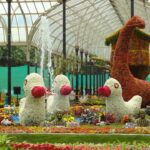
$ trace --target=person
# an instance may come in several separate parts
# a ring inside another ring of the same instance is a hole
[[[5,107],[9,105],[8,93],[7,92],[5,96],[4,105]]]

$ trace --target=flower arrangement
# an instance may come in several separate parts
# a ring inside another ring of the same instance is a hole
[[[124,127],[127,128],[135,128],[136,126],[136,124],[132,122],[126,122]]]
[[[126,123],[130,121],[128,120],[130,120],[128,115],[124,115],[121,120],[122,123]]]
[[[75,127],[79,127],[80,125],[75,119],[72,115],[68,114],[64,115],[63,119],[66,123],[67,128],[68,127],[72,127],[70,128]]]
[[[115,121],[115,115],[112,113],[106,113],[105,116],[105,121],[110,123],[114,123]]]
[[[106,143],[102,144],[94,144],[88,143],[90,144],[86,143],[82,144],[77,143],[79,144],[53,144],[49,143],[35,144],[27,143],[23,142],[25,143],[13,143],[9,146],[15,150],[19,150],[19,149],[23,150],[27,149],[34,150],[36,149],[41,150],[47,149],[54,150],[99,150],[97,149],[104,150],[115,150],[130,149],[128,150],[134,149],[136,150],[138,146],[138,149],[143,149],[141,150],[148,149],[149,149],[149,145],[147,144],[139,144],[135,142],[136,143],[130,144],[126,143],[114,144],[110,144]]]
[[[94,124],[95,125],[99,122],[99,118],[98,113],[95,112],[90,110],[91,109],[84,109],[83,113],[81,115],[81,123],[84,124],[88,123],[89,124]]]
[[[14,125],[19,124],[18,109],[17,107],[13,107],[10,106],[2,108],[0,110],[0,121],[1,125]]]
[[[76,128],[80,126],[81,125],[77,122],[73,121],[72,122],[68,122],[67,121],[66,126],[72,128]]]
[[[63,120],[66,122],[73,122],[75,120],[73,116],[69,115],[67,115],[63,117]]]
[[[68,127],[62,127],[52,126],[48,127],[36,126],[27,126],[29,127],[21,126],[0,126],[0,133],[14,133],[12,134],[19,133],[84,133],[89,134],[87,133],[99,134],[114,133],[118,133],[135,134],[150,134],[150,132],[149,127],[142,127],[128,128],[120,127],[114,128],[110,126],[101,126],[103,127],[95,126],[81,126],[72,128]]]
[[[83,112],[84,108],[85,107],[77,105],[72,107],[71,106],[70,111],[73,115],[78,117],[81,116],[82,112]]]

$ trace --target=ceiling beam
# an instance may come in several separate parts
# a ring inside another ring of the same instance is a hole
[[[118,16],[119,19],[123,26],[125,22],[119,11],[116,6],[114,0],[109,0],[110,2],[110,3],[114,9],[114,11],[115,11],[117,16]]]

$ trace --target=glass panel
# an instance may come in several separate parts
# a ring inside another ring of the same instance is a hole
[[[18,7],[15,12],[15,14],[22,14],[22,13],[19,7]]]
[[[26,4],[27,3],[20,3],[24,13],[29,13],[29,10]]]
[[[11,6],[13,10],[16,10],[18,6],[18,4],[16,3],[11,3]]]
[[[45,2],[43,3],[45,10],[46,10],[50,8],[50,2]]]
[[[7,13],[8,11],[8,7],[7,3],[3,3],[3,6],[6,11]]]
[[[0,4],[0,14],[5,14],[6,13],[4,8],[2,4]]]
[[[4,37],[3,28],[0,27],[0,33],[1,37],[0,35],[0,41],[6,41],[4,40],[5,38]]]
[[[16,15],[17,23],[18,21],[19,26],[25,26],[25,24],[24,19],[22,15]]]
[[[18,4],[19,3],[20,3],[22,10],[23,8],[23,14],[24,12],[27,24],[28,32],[29,33],[31,29],[31,27],[35,21],[39,16],[42,13],[46,10],[51,8],[51,5],[55,5],[59,3],[55,2],[52,2],[51,4],[50,0],[27,0],[29,1],[21,0],[13,0],[11,4],[12,9],[11,11],[13,15],[12,22],[12,36],[13,42],[18,41],[19,41],[19,37],[18,34],[20,35],[20,40],[22,41],[26,41],[25,27],[25,23],[23,15]],[[0,5],[0,14],[4,20],[7,26],[8,18],[6,12],[7,14],[8,5],[6,1],[7,0],[1,0]],[[18,32],[17,27],[19,28],[19,32]],[[60,18],[61,20],[60,16],[58,19]],[[36,4],[36,9],[35,7]],[[37,13],[38,10],[38,15]],[[14,27],[16,28],[13,28]]]
[[[32,26],[32,20],[31,15],[25,15],[26,21],[28,25],[28,26]]]
[[[38,17],[38,15],[36,14],[32,14],[31,16],[33,23],[35,22]]]
[[[27,3],[27,7],[28,7],[31,13],[37,13],[37,11],[35,7],[34,3]]]
[[[26,35],[25,28],[19,28],[20,41],[26,41]]]
[[[58,2],[51,2],[51,6],[53,6],[59,4]],[[56,1],[57,1],[58,0],[56,0]]]
[[[39,13],[40,13],[44,12],[44,8],[41,2],[39,3],[40,2],[36,2],[35,5],[38,12]]]
[[[12,22],[12,26],[16,26],[14,27],[18,26],[18,25],[17,21],[16,16],[14,16]]]
[[[18,30],[18,28],[12,28],[12,41],[14,42],[15,41],[19,41]]]

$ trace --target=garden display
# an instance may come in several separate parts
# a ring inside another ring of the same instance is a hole
[[[150,0],[0,0],[0,34],[1,32],[0,41],[0,150],[150,150]],[[141,15],[141,17],[133,15]],[[105,37],[111,34],[108,38]]]
[[[75,93],[72,89],[69,79],[64,75],[60,74],[55,77],[52,88],[48,90],[44,84],[43,77],[36,73],[31,73],[25,78],[24,85],[25,97],[21,99],[19,108],[14,106],[5,107],[0,109],[0,133],[10,134],[19,135],[19,134],[40,135],[55,135],[57,136],[62,134],[67,135],[94,135],[94,136],[103,134],[108,135],[124,134],[129,135],[135,134],[137,135],[141,134],[150,135],[149,109],[141,109],[141,106],[145,107],[150,102],[148,98],[150,95],[149,84],[147,82],[136,79],[130,72],[128,65],[128,60],[129,40],[133,30],[137,27],[144,27],[144,21],[135,16],[127,22],[120,32],[119,39],[116,46],[111,74],[112,77],[107,80],[104,85],[98,89],[99,95],[78,95],[79,100],[77,102]],[[109,145],[108,142],[106,145],[102,144],[87,143],[63,144],[59,143],[59,138],[56,138],[56,143],[47,142],[43,143],[18,142],[11,141],[10,143],[4,142],[0,146],[5,144],[10,148],[16,150],[22,149],[27,150],[37,149],[38,150],[58,150],[77,150],[91,149],[95,150],[97,149],[108,150],[135,149],[136,144],[125,143],[124,145],[114,143]],[[144,150],[150,146],[145,144],[144,146],[138,145]],[[149,88],[146,91],[145,88]]]
[[[53,94],[53,98],[58,98],[57,94],[59,94],[59,99],[55,99],[57,104],[62,100],[66,100],[61,103],[61,105],[56,105],[54,113],[46,112],[45,94],[47,92],[42,79],[39,75],[35,74],[31,74],[26,77],[25,84],[25,88],[26,98],[23,98],[20,102],[20,108],[14,106],[10,106],[6,107],[0,109],[0,114],[1,118],[0,133],[3,134],[15,135],[20,134],[32,135],[33,134],[47,134],[51,135],[68,134],[94,135],[105,134],[109,135],[118,134],[125,134],[129,135],[136,134],[142,134],[149,135],[150,131],[148,115],[145,114],[144,119],[147,121],[143,121],[140,114],[136,114],[140,116],[138,119],[132,120],[130,113],[136,112],[140,111],[141,101],[141,96],[136,96],[132,98],[130,104],[130,101],[124,102],[121,96],[122,89],[120,83],[116,80],[111,78],[106,81],[105,86],[99,89],[99,93],[105,96],[110,96],[109,100],[103,97],[95,96],[86,96],[86,101],[77,102],[72,105],[67,105],[67,109],[62,109],[66,106],[65,102],[68,104],[69,100],[69,95],[71,88],[68,84],[68,79],[65,84],[61,84],[58,89],[58,93],[52,93],[48,94],[48,98]],[[99,149],[121,149],[125,147],[129,149],[136,146],[133,144],[123,144],[125,145],[117,144],[84,144],[80,143],[68,144],[59,144],[59,138],[58,138],[55,145],[50,142],[40,143],[36,142],[36,144],[25,142],[16,143],[12,139],[11,143],[7,144],[7,147],[14,150],[25,149],[23,150],[34,149],[40,150],[49,149],[62,149],[66,150],[81,149],[97,149],[99,146]],[[25,121],[23,122],[21,117],[22,113],[29,114]],[[148,144],[143,147],[146,148],[150,148]],[[53,87],[57,88],[57,84]],[[107,106],[111,103],[111,107]],[[45,113],[41,115],[41,111]],[[29,80],[33,77],[32,81]],[[114,106],[113,103],[117,103]],[[56,88],[54,91],[57,92]],[[101,103],[96,103],[99,101]],[[29,108],[27,106],[30,104]],[[33,82],[36,80],[36,83]],[[106,106],[103,104],[106,103]],[[145,122],[147,123],[145,126]]]
[[[130,100],[133,96],[138,95],[140,95],[142,98],[142,107],[145,107],[150,104],[150,83],[147,82],[134,77],[131,73],[130,68],[129,70],[128,58],[130,47],[130,40],[133,32],[135,28],[144,28],[145,26],[145,22],[141,18],[137,16],[133,16],[124,26],[121,30],[119,35],[118,40],[116,44],[115,51],[113,59],[111,72],[111,76],[119,81],[122,87],[123,91],[123,97],[125,101],[126,101]]]
[[[16,142],[12,139],[15,137],[9,135],[9,136],[5,134],[6,135],[0,135],[0,149],[5,150],[134,150],[148,150],[150,147],[148,143],[138,143],[134,141],[133,143],[97,143],[87,143],[83,142],[79,143],[80,142],[76,143],[55,143],[47,142],[39,143],[23,142]],[[19,135],[18,137],[20,137]]]
[[[132,145],[123,143],[125,144],[91,144],[93,143],[89,144],[88,143],[82,144],[83,143],[79,144],[48,144],[50,143],[43,144],[45,143],[41,144],[35,144],[27,143],[23,142],[25,143],[13,143],[9,146],[15,150],[23,149],[23,150],[27,149],[34,150],[121,150],[125,149],[132,150],[137,150],[137,146],[138,146],[140,150],[145,150],[149,148],[149,146],[145,144],[145,145],[138,144],[136,145],[137,144]]]
[[[110,78],[105,82],[104,86],[99,88],[98,91],[101,96],[103,96],[107,97],[106,102],[106,112],[110,113],[114,113],[116,118],[116,121],[121,121],[121,120],[123,116],[128,114],[129,115],[136,115],[139,111],[141,107],[141,104],[142,100],[141,96],[135,95],[137,96],[132,97],[128,102],[125,102],[122,96],[122,88],[120,84],[116,79],[112,78]]]
[[[46,94],[46,88],[45,88],[43,79],[39,74],[35,73],[30,73],[25,79],[24,83],[24,87],[25,95],[26,97],[20,100],[20,104],[19,113],[20,121],[21,125],[40,125],[45,119],[45,99],[44,95]]]
[[[70,82],[68,78],[64,75],[60,74],[61,75],[57,75],[54,80],[54,94],[49,96],[47,99],[47,112],[50,113],[56,113],[58,111],[68,111],[70,106],[69,97],[70,92],[71,94],[72,89],[70,85]]]

